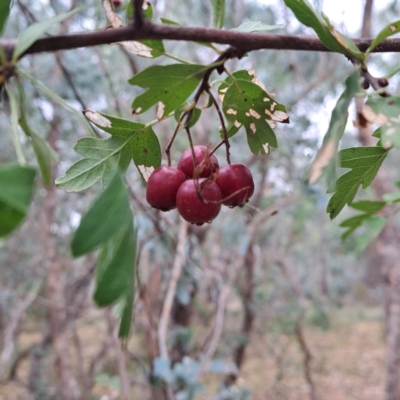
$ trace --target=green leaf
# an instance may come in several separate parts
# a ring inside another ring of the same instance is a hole
[[[31,25],[20,34],[13,52],[12,60],[15,61],[43,34],[52,26],[57,23],[61,22],[68,18],[74,14],[82,10],[82,6],[69,12],[65,13],[59,15],[41,22],[35,23]]]
[[[373,99],[369,99],[366,104],[373,109],[366,113],[368,110],[364,109],[363,114],[370,123],[377,123],[381,125],[380,129],[382,146],[386,148],[393,146],[400,146],[400,97],[390,96],[392,97],[381,97]]]
[[[194,126],[198,121],[201,115],[202,110],[196,107],[193,110],[189,123],[189,124],[186,125],[190,128]],[[174,117],[177,122],[179,122],[182,114],[184,112],[188,110],[185,110],[186,103],[184,106],[179,109],[175,110]]]
[[[103,186],[107,186],[111,178],[118,169],[124,174],[132,158],[144,179],[156,168],[161,165],[161,151],[158,139],[151,127],[147,127],[143,124],[130,121],[91,111],[86,111],[85,116],[98,127],[113,136],[105,139],[86,137],[79,140],[74,148],[84,159],[78,161],[67,170],[65,175],[56,180],[57,186],[67,191],[78,191],[86,189],[102,178]]]
[[[43,181],[45,185],[50,186],[52,182],[51,172],[52,174],[51,161],[52,159],[58,162],[58,156],[37,133],[33,131],[29,125],[26,120],[25,113],[21,109],[21,116],[19,120],[19,124],[26,136],[30,137],[32,144],[37,160],[42,176]]]
[[[134,261],[132,264],[132,268],[129,269],[127,274],[128,276],[127,282],[127,286],[125,290],[125,295],[124,302],[121,314],[121,319],[119,331],[119,338],[127,338],[129,335],[132,321],[133,307],[134,303],[135,285],[136,250],[137,236],[136,231],[134,234],[134,242],[132,248],[134,249],[135,253],[132,252],[131,256]]]
[[[135,238],[132,221],[132,216],[126,215],[126,222],[120,227],[119,231],[106,242],[102,247],[96,268],[96,286],[93,298],[98,306],[103,307],[110,305],[119,299],[125,296],[134,277],[136,246]]]
[[[362,200],[355,202],[351,203],[351,208],[369,213],[375,213],[382,209],[386,204],[386,201],[374,201]]]
[[[9,15],[12,0],[2,0],[0,3],[0,36],[2,34]]]
[[[151,49],[151,54],[152,58],[156,58],[161,56],[165,54],[165,49],[162,41],[160,40],[153,39],[149,39],[147,40],[143,40],[139,42],[147,46]]]
[[[36,171],[32,167],[8,165],[0,167],[0,237],[7,235],[13,231],[24,219],[33,196]]]
[[[367,228],[366,232],[365,232],[356,239],[356,243],[355,252],[356,254],[360,254],[380,233],[387,223],[388,219],[383,217],[377,216],[370,216],[364,219],[362,224]]]
[[[147,127],[142,124],[110,116],[105,114],[97,113],[90,111],[86,111],[85,116],[94,124],[106,132],[116,137],[127,139],[131,138],[129,142],[124,148],[121,153],[121,158],[119,162],[121,171],[125,171],[132,159],[137,167],[142,177],[146,180],[146,176],[161,165],[161,148],[157,137],[151,127]],[[131,135],[136,132],[136,135]]]
[[[109,239],[120,230],[126,220],[131,214],[128,197],[124,183],[119,173],[117,173],[112,180],[109,185],[100,196],[93,204],[89,210],[82,219],[79,226],[74,235],[71,245],[72,255],[75,257],[79,257],[96,249],[102,243]]]
[[[152,66],[139,73],[129,80],[129,83],[144,88],[148,88],[148,90],[134,100],[132,106],[134,113],[138,114],[144,112],[159,102],[159,112],[157,112],[158,119],[162,119],[166,115],[177,108],[188,99],[191,93],[195,90],[208,67],[206,66],[191,64],[174,64],[165,66]]]
[[[338,226],[343,227],[348,229],[341,235],[341,239],[344,240],[352,234],[355,230],[361,226],[364,219],[372,215],[372,214],[367,213],[369,214],[363,214],[352,217],[345,220]]]
[[[366,51],[366,55],[369,55],[381,42],[387,38],[396,34],[399,33],[400,29],[400,20],[398,20],[388,25],[380,31],[376,37],[374,39]]]
[[[331,219],[335,218],[340,212],[346,204],[351,204],[361,184],[364,189],[368,187],[372,182],[389,151],[381,147],[357,147],[344,149],[339,152],[340,166],[343,168],[350,168],[351,170],[338,178],[336,185],[335,192],[328,203],[327,210]]]
[[[223,101],[223,111],[228,122],[228,136],[233,136],[243,125],[246,130],[248,143],[251,150],[255,155],[260,152],[267,155],[269,151],[269,146],[277,147],[277,141],[272,128],[276,122],[288,123],[289,119],[284,106],[276,102],[265,90],[255,77],[253,71],[238,71],[232,74],[233,78],[229,77],[221,84],[218,90],[220,97]],[[258,83],[252,83],[253,79]]]
[[[365,61],[365,54],[360,51],[351,40],[333,28],[327,18],[317,14],[308,0],[284,0],[285,4],[292,10],[298,20],[305,25],[314,29],[318,36],[325,46],[333,51],[353,57],[360,61]]]
[[[400,202],[400,194],[399,192],[395,192],[393,193],[389,193],[385,194],[382,196],[386,203],[395,203]]]
[[[66,101],[59,96],[46,86],[39,81],[34,77],[18,69],[18,74],[27,79],[34,85],[42,91],[49,98],[74,114],[77,119],[81,124],[91,135],[95,137],[96,135],[91,125],[82,114],[75,109]]]
[[[100,247],[101,248],[96,267],[96,285],[93,297],[98,306],[105,307],[119,300],[123,303],[119,337],[127,337],[129,334],[133,309],[135,284],[136,252],[136,236],[133,226],[133,218],[129,203],[129,199],[126,186],[121,175],[117,172],[112,179],[109,185],[94,203],[82,219],[80,224],[74,235],[71,245],[73,257],[79,257]],[[87,152],[92,152],[91,147]]]
[[[161,148],[157,136],[151,128],[148,128],[133,137],[131,143],[133,160],[137,168],[143,179],[147,182],[152,172],[157,168],[161,166]]]
[[[239,27],[231,29],[232,31],[245,32],[252,32],[269,31],[283,28],[285,24],[275,25],[270,25],[263,23],[260,21],[247,21],[240,25]]]
[[[319,178],[325,173],[327,178],[328,193],[334,191],[335,182],[337,178],[338,160],[337,153],[339,144],[344,132],[348,117],[348,108],[352,100],[359,89],[359,75],[358,71],[354,71],[346,80],[345,85],[346,85],[345,89],[332,112],[331,118],[327,133],[325,134],[322,145],[312,165],[309,178],[309,182],[311,185],[316,183]]]
[[[211,2],[213,9],[213,23],[216,28],[222,28],[224,24],[225,16],[225,0],[211,0]]]

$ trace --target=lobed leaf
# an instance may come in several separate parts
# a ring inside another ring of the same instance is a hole
[[[379,147],[357,147],[344,149],[338,153],[340,161],[340,167],[345,168],[350,168],[351,170],[338,178],[336,185],[335,192],[328,203],[327,210],[331,219],[335,218],[340,212],[346,204],[351,204],[361,184],[364,189],[370,185],[387,155],[389,150]]]
[[[143,124],[129,121],[90,111],[86,111],[85,116],[98,127],[113,136],[105,139],[86,137],[79,140],[74,148],[84,158],[75,163],[67,170],[65,175],[56,180],[57,186],[67,191],[78,191],[86,189],[102,178],[103,186],[107,186],[116,171],[125,172],[132,158],[141,174],[145,179],[144,168],[149,171],[161,166],[161,151],[158,139],[151,127],[147,127]]]
[[[330,122],[327,133],[325,134],[322,145],[312,165],[309,177],[309,182],[311,185],[316,183],[323,173],[326,172],[327,180],[328,192],[333,191],[337,175],[338,162],[337,153],[339,144],[344,132],[348,117],[348,108],[357,91],[359,90],[359,75],[358,71],[354,71],[346,80],[345,84],[346,86],[344,91],[333,109]]]
[[[144,70],[129,80],[129,84],[149,89],[139,96],[133,101],[132,106],[134,113],[139,114],[147,110],[158,103],[162,111],[156,116],[161,119],[184,103],[193,91],[195,90],[208,67],[194,64],[175,64],[164,66],[152,66]]]
[[[0,167],[0,237],[5,236],[12,232],[24,219],[33,196],[34,188],[34,183],[36,172],[33,168],[24,166],[12,165],[9,165]]]
[[[251,150],[254,154],[269,154],[269,146],[277,147],[277,140],[272,128],[275,127],[275,122],[289,123],[289,119],[284,106],[276,102],[267,92],[263,86],[257,79],[253,71],[249,71],[237,71],[225,80],[218,89],[219,96],[223,101],[223,111],[228,122],[228,136],[231,137],[243,126],[246,130],[248,143]]]

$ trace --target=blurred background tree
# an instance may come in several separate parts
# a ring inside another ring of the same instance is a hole
[[[151,209],[145,202],[145,186],[134,168],[130,167],[127,176],[138,235],[137,289],[132,335],[122,347],[116,336],[118,312],[114,309],[97,309],[91,299],[96,256],[92,255],[74,261],[70,255],[70,239],[81,218],[100,191],[99,183],[81,193],[68,194],[40,180],[26,222],[11,236],[0,242],[0,397],[7,399],[216,399],[220,400],[259,399],[399,399],[397,349],[400,324],[397,280],[391,280],[392,264],[398,262],[397,215],[374,242],[362,254],[355,252],[363,238],[362,230],[343,242],[337,222],[331,223],[325,211],[329,197],[323,184],[307,185],[307,173],[328,126],[330,115],[352,65],[340,54],[263,49],[227,63],[228,69],[255,69],[260,80],[287,107],[291,122],[276,129],[280,147],[266,157],[248,152],[244,134],[231,139],[231,158],[244,163],[252,170],[257,189],[249,206],[224,211],[208,226],[183,228],[176,212],[162,213]],[[26,56],[20,66],[60,96],[69,107],[79,112],[88,109],[131,120],[131,101],[141,92],[126,81],[150,65],[165,64],[165,57],[150,60],[134,56],[118,45],[104,46]],[[72,149],[78,138],[89,135],[75,115],[30,84],[24,83],[26,114],[35,131],[49,143],[60,159],[52,167],[53,178],[61,176],[79,157]],[[60,23],[59,34],[106,28],[108,23],[102,5],[98,1],[14,0],[4,37],[15,38],[26,26],[80,6],[86,6],[73,18]],[[245,21],[258,20],[271,25],[284,24],[278,33],[307,34],[311,31],[298,23],[281,1],[251,2],[244,0],[229,0],[226,5],[225,28],[235,28]],[[163,17],[188,26],[212,26],[212,3],[187,0],[185,4],[153,0],[154,20]],[[188,42],[165,42],[166,52],[196,63],[209,64],[215,57],[214,50]],[[13,162],[14,152],[10,135],[10,106],[4,90],[0,118],[0,163]],[[220,123],[214,111],[206,108],[192,132],[196,144],[214,144]],[[398,1],[380,3],[370,16],[369,37],[399,15]],[[396,156],[391,154],[386,168],[373,187],[360,194],[360,200],[393,191],[386,186],[397,179]],[[398,54],[372,55],[369,68],[384,76],[398,61]],[[165,299],[174,265],[181,262],[183,267],[173,297],[170,322],[165,313]],[[363,141],[363,132],[350,124],[357,110],[354,105],[342,144],[346,148]],[[164,149],[175,127],[175,121],[164,120],[154,128]],[[173,145],[173,165],[189,144],[182,134]],[[347,33],[358,37],[359,27],[346,25],[342,20],[331,20]],[[36,162],[27,138],[20,136],[29,165]],[[372,0],[351,7],[360,15],[372,5]],[[134,118],[142,123],[155,118],[153,110]],[[390,80],[390,91],[397,92],[398,74]],[[123,2],[116,10],[125,19],[127,5]],[[344,210],[338,222],[354,214],[349,210]],[[325,9],[324,1],[314,1],[316,8]],[[169,322],[167,331],[160,330],[161,322]],[[225,156],[222,148],[216,153],[221,161]],[[166,350],[171,363],[162,356]]]

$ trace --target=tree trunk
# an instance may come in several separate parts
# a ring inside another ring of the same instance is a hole
[[[58,259],[51,232],[51,227],[55,220],[56,194],[56,189],[53,182],[52,185],[46,188],[47,194],[44,202],[42,218],[42,240],[45,268],[47,272],[47,279],[45,287],[47,299],[52,306],[48,308],[48,320],[51,339],[55,354],[54,369],[56,377],[59,394],[63,400],[76,400],[80,398],[78,385],[72,374],[72,369],[69,354],[68,344],[65,332],[65,321],[66,317],[64,292],[62,271],[62,267]],[[56,117],[52,122],[48,141],[53,148],[58,136],[58,120]]]

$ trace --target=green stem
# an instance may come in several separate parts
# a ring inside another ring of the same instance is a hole
[[[18,103],[16,98],[9,83],[5,83],[5,88],[8,96],[10,100],[11,114],[12,138],[14,146],[18,161],[20,165],[26,165],[26,160],[22,150],[21,144],[19,140],[18,133],[18,116],[19,112],[18,107]]]

